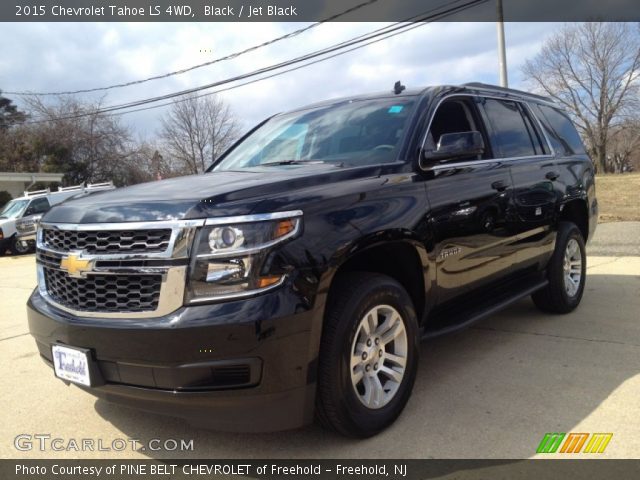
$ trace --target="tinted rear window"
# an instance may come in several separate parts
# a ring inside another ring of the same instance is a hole
[[[533,144],[532,133],[528,129],[519,107],[516,102],[503,100],[486,99],[485,106],[485,110],[493,127],[494,133],[493,140],[496,153],[500,152],[502,158],[533,156],[537,154]]]
[[[582,140],[568,116],[559,110],[545,105],[535,105],[536,112],[547,133],[550,141],[555,150],[561,154],[571,155],[576,154],[585,154],[585,149]]]

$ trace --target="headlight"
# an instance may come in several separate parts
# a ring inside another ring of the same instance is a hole
[[[218,219],[209,219],[196,235],[194,252],[186,294],[187,301],[193,303],[219,300],[256,294],[279,285],[285,280],[284,272],[271,272],[265,265],[265,259],[273,247],[297,235],[301,228],[301,211],[227,218],[222,225]]]

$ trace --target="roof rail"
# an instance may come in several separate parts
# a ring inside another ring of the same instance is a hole
[[[78,185],[65,187],[58,187],[57,191],[51,192],[50,188],[45,189],[36,191],[24,191],[24,196],[27,197],[39,196],[52,194],[53,195],[64,192],[75,192],[73,191],[83,192],[95,190],[110,189],[116,188],[115,187],[112,181],[104,182],[91,184],[87,184],[83,183]]]
[[[536,98],[548,102],[554,103],[552,98],[520,90],[493,85],[480,82],[470,82],[462,85],[463,87],[474,88],[489,90],[497,92],[501,92],[507,94],[524,95],[530,97]]]
[[[51,189],[47,188],[46,189],[34,191],[28,192],[30,191],[24,191],[24,196],[27,197],[43,195],[49,194]]]
[[[82,190],[84,187],[85,186],[84,183],[74,186],[64,187],[58,187],[58,188],[57,192],[61,192],[78,190]]]
[[[92,184],[87,184],[86,187],[87,190],[98,189],[109,188],[113,188],[114,186],[113,182],[109,180],[109,182],[96,183]]]

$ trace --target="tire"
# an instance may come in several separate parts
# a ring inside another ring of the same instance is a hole
[[[551,313],[565,314],[574,310],[580,303],[584,290],[586,278],[586,252],[584,239],[581,232],[575,224],[568,222],[560,222],[558,230],[555,249],[547,268],[548,285],[531,296],[537,307],[544,312]],[[568,255],[567,259],[569,263],[565,263],[565,255]]]
[[[416,376],[419,352],[418,322],[410,297],[401,285],[392,278],[374,273],[357,272],[341,275],[335,282],[327,307],[321,342],[318,373],[318,392],[316,406],[317,417],[324,426],[347,436],[361,438],[373,436],[393,423],[403,410],[410,396]],[[374,330],[373,325],[377,325],[377,336]]]
[[[14,236],[11,241],[10,247],[9,249],[12,255],[22,255],[30,252],[30,246],[23,247],[17,240],[17,236]]]

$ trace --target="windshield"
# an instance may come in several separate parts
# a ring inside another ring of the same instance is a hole
[[[0,217],[7,218],[16,218],[20,216],[26,207],[29,202],[28,198],[23,200],[12,200],[8,202],[0,213]]]
[[[413,98],[404,97],[345,102],[341,104],[290,113],[276,116],[258,128],[214,167],[213,171],[244,169],[269,164],[284,164],[310,162],[322,162],[353,166],[391,162],[396,159],[399,145],[415,102]]]

